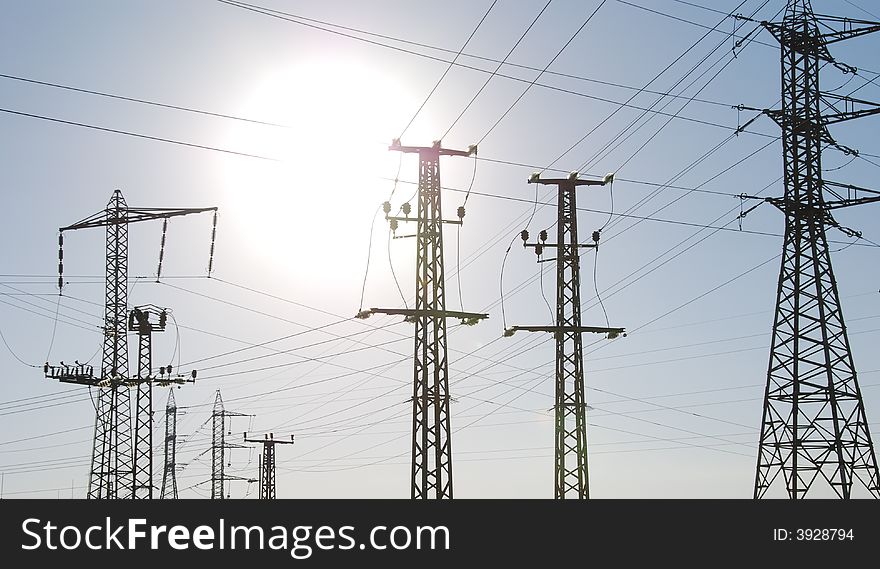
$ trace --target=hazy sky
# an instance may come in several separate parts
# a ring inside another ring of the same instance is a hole
[[[170,221],[162,283],[155,282],[162,223],[137,224],[130,229],[130,303],[169,306],[177,323],[155,340],[154,364],[199,370],[199,381],[177,390],[181,497],[208,495],[211,402],[220,388],[229,409],[254,416],[233,419],[231,441],[240,442],[242,432],[296,434],[296,445],[278,448],[278,497],[409,497],[413,327],[396,316],[347,321],[358,311],[369,257],[362,307],[402,307],[391,266],[410,307],[414,290],[414,240],[392,240],[377,207],[390,196],[395,210],[414,193],[418,161],[388,151],[491,5],[490,1],[252,1],[289,14],[280,19],[213,0],[161,1],[4,1],[0,28],[0,174],[4,252],[0,280],[0,329],[11,351],[1,345],[0,460],[4,497],[82,497],[87,483],[94,412],[87,390],[43,378],[42,362],[98,360],[103,297],[104,230],[77,231],[65,235],[65,296],[56,295],[57,230],[104,208],[114,189],[121,189],[130,205],[144,207],[220,207],[213,280],[206,280],[211,218],[205,214]],[[592,251],[582,257],[583,324],[605,325],[598,289],[611,324],[629,329],[626,339],[585,338],[590,479],[592,497],[751,497],[783,228],[781,212],[762,204],[739,224],[740,194],[781,195],[782,164],[777,126],[763,116],[736,137],[733,133],[757,114],[733,106],[774,107],[779,99],[779,49],[771,34],[725,13],[776,19],[785,1],[553,0],[461,119],[462,112],[547,2],[500,0],[404,134],[404,144],[464,148],[479,141],[479,158],[444,158],[441,164],[445,217],[453,217],[472,183],[464,226],[444,233],[448,308],[490,313],[490,319],[470,328],[449,322],[455,496],[547,498],[553,495],[553,343],[550,335],[501,336],[505,325],[550,324],[545,298],[554,303],[554,268],[521,247],[518,235],[531,215],[531,234],[553,225],[556,208],[535,205],[529,173],[545,167],[597,176],[616,171],[614,186],[580,190],[580,235],[604,226],[597,268]],[[834,265],[872,432],[880,421],[880,355],[875,350],[880,310],[878,248],[833,230]],[[875,188],[880,162],[875,117],[833,127],[836,140],[863,153],[859,159],[828,149],[822,159],[829,179]],[[878,101],[878,37],[869,36],[833,46],[835,57],[860,69],[855,77],[825,66],[822,86]],[[870,1],[814,0],[815,12],[874,20]],[[839,222],[878,242],[875,205],[838,213]],[[161,479],[165,389],[154,390],[157,482]],[[232,450],[228,473],[256,478],[256,451]],[[193,109],[199,113],[36,84],[25,79]],[[165,139],[145,139],[12,113],[23,113]],[[256,496],[255,484],[231,482],[231,497]],[[539,201],[554,204],[555,195],[540,188]]]

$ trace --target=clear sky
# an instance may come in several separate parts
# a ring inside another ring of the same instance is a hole
[[[782,158],[777,126],[764,116],[735,137],[733,133],[757,114],[732,107],[775,108],[779,99],[779,49],[770,33],[725,14],[777,19],[784,0],[557,0],[547,1],[499,0],[419,113],[415,113],[492,4],[489,0],[433,2],[252,0],[283,18],[212,0],[165,1],[3,1],[0,25],[0,243],[0,329],[9,348],[0,345],[0,467],[3,497],[83,497],[87,481],[94,412],[87,390],[43,378],[42,362],[99,360],[103,294],[104,231],[84,230],[65,235],[65,295],[56,294],[57,230],[104,208],[116,188],[136,207],[220,207],[213,279],[206,279],[211,226],[208,214],[170,221],[162,283],[156,284],[161,222],[131,226],[129,303],[170,306],[176,323],[155,341],[154,364],[199,370],[199,381],[177,390],[181,497],[208,496],[210,406],[219,388],[229,410],[253,415],[232,420],[233,443],[246,431],[296,435],[296,444],[278,449],[278,497],[409,497],[412,326],[393,316],[351,320],[360,307],[412,305],[415,245],[412,239],[389,240],[388,224],[375,211],[390,195],[394,211],[414,193],[418,162],[386,150],[415,114],[402,143],[463,148],[479,141],[478,158],[444,158],[441,164],[445,217],[452,217],[471,186],[463,228],[446,230],[447,307],[491,314],[474,328],[449,324],[455,497],[550,498],[553,494],[553,342],[549,335],[501,336],[505,325],[551,324],[545,297],[554,302],[554,268],[518,245],[526,221],[533,235],[555,221],[554,195],[526,184],[530,172],[547,167],[594,176],[617,172],[613,189],[585,188],[579,195],[581,236],[604,226],[598,264],[592,252],[582,256],[583,323],[606,325],[597,290],[611,324],[629,329],[626,339],[585,338],[590,488],[593,497],[751,497],[783,226],[781,213],[763,204],[738,223],[742,194],[781,195]],[[871,429],[878,433],[880,390],[878,248],[832,230],[834,265]],[[836,140],[863,153],[857,159],[829,149],[822,158],[829,179],[875,188],[880,162],[874,117],[833,127]],[[877,36],[867,36],[833,46],[835,57],[860,69],[855,76],[825,66],[821,85],[862,99],[880,100]],[[878,20],[867,0],[814,0],[815,12]],[[840,222],[879,242],[875,205],[838,213]],[[160,481],[166,390],[155,389],[156,477]],[[256,451],[232,450],[228,473],[256,478]],[[180,110],[40,84],[36,81],[192,109]],[[235,481],[228,486],[231,497],[255,497],[256,485]],[[45,120],[39,116],[165,139],[160,141]],[[532,22],[536,22],[477,98],[473,98]]]

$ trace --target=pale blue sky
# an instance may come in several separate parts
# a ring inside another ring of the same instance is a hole
[[[288,129],[118,100],[0,77],[0,108],[267,157],[275,162],[76,127],[0,111],[0,328],[10,347],[27,364],[41,365],[48,355],[58,299],[55,287],[57,229],[102,209],[116,187],[132,206],[221,208],[215,258],[216,278],[201,278],[207,272],[210,216],[171,220],[162,284],[154,284],[161,224],[132,226],[130,303],[172,307],[178,326],[156,341],[155,363],[200,368],[200,381],[174,393],[181,409],[178,483],[184,497],[206,496],[209,434],[205,424],[216,389],[222,389],[227,408],[256,415],[232,422],[237,438],[242,431],[296,433],[297,444],[278,449],[278,497],[408,497],[412,327],[392,317],[336,323],[357,313],[368,250],[372,250],[364,306],[402,305],[388,265],[387,225],[379,218],[369,233],[376,209],[391,194],[399,157],[383,149],[406,125],[491,2],[375,2],[253,0],[259,5],[355,30],[336,30],[386,45],[365,42],[208,0],[110,2],[0,1],[0,74],[282,124]],[[647,88],[697,98],[660,131],[686,100],[665,98],[648,122],[615,148],[615,137],[659,96],[642,92],[554,165],[564,171],[617,172],[612,216],[604,232],[596,277],[611,323],[633,332],[613,342],[586,338],[592,496],[611,497],[751,497],[783,216],[766,204],[749,215],[739,231],[709,232],[702,224],[737,229],[735,194],[781,195],[782,160],[777,126],[764,117],[679,177],[678,174],[754,115],[730,107],[773,106],[779,98],[779,47],[765,30],[733,58],[733,29],[738,40],[757,24],[736,22],[717,11],[773,18],[783,0],[607,1],[497,128],[489,130],[538,72],[506,65],[444,139],[444,146],[463,148],[480,140],[474,187],[461,231],[461,296],[466,310],[489,312],[491,318],[475,327],[449,326],[455,497],[552,497],[552,342],[548,336],[500,337],[499,271],[510,240],[525,226],[535,189],[526,183],[533,166],[548,166],[705,34],[708,35]],[[4,496],[84,496],[94,412],[86,391],[45,379],[1,346],[0,469]],[[880,357],[874,350],[880,316],[878,250],[829,231],[833,259],[872,432],[880,420]],[[48,359],[82,362],[98,349],[103,277],[103,231],[90,230],[66,235],[65,270],[68,281]],[[546,2],[499,0],[458,61],[491,72]],[[541,70],[601,2],[554,0],[508,61]],[[404,138],[404,144],[425,145],[441,137],[488,76],[465,67],[452,68]],[[517,237],[504,270],[506,324],[545,324],[549,322],[532,252],[523,250]],[[834,46],[835,57],[862,70],[857,77],[823,69],[822,86],[847,94],[877,77],[878,36]],[[880,158],[851,159],[831,149],[824,154],[827,178],[875,188]],[[868,118],[832,130],[839,141],[868,155],[880,154],[875,135],[880,118]],[[608,222],[608,189],[588,188],[579,195],[582,236]],[[408,302],[413,290],[413,240],[392,240],[391,260]],[[583,322],[604,325],[595,299],[592,252],[582,259]],[[475,169],[473,159],[445,158],[441,165],[444,186],[467,189]],[[840,222],[879,242],[875,205],[839,213]],[[459,309],[455,228],[445,234],[448,308]],[[871,2],[815,0],[816,12],[871,19],[858,5],[871,10]],[[395,209],[413,193],[418,164],[410,156],[402,160]],[[267,347],[202,359],[292,334],[304,333],[268,346],[289,353],[229,366],[232,361],[273,353]],[[233,450],[229,472],[256,477],[256,453]],[[533,234],[553,224],[555,208],[539,207],[530,225]],[[161,437],[167,393],[155,390],[157,436]],[[447,190],[443,197],[447,217],[463,200],[463,192]],[[667,186],[651,201],[636,205],[658,187],[640,182],[712,191],[687,193]],[[869,83],[853,96],[880,101],[880,87]],[[255,486],[235,481],[230,495],[254,497]],[[554,273],[544,275],[544,290],[552,303]],[[680,306],[749,270],[756,269],[678,310]]]

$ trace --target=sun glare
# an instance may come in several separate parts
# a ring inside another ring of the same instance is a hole
[[[224,179],[238,224],[245,231],[240,240],[252,246],[258,255],[289,254],[294,243],[320,247],[330,253],[313,258],[321,270],[330,271],[364,255],[363,247],[375,209],[386,198],[397,170],[399,155],[388,150],[389,143],[406,122],[418,104],[397,81],[359,65],[333,60],[302,63],[269,76],[254,88],[253,94],[241,109],[241,116],[285,126],[240,124],[231,133],[231,146],[244,152],[274,158],[277,162],[230,157]],[[299,253],[308,255],[308,251],[297,247]]]

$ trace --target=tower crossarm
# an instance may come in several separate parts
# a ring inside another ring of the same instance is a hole
[[[212,211],[217,211],[217,206],[207,208],[127,208],[127,217],[112,216],[113,210],[103,210],[71,225],[59,228],[61,232],[81,229],[103,227],[119,224],[128,224],[145,221],[175,217]]]

